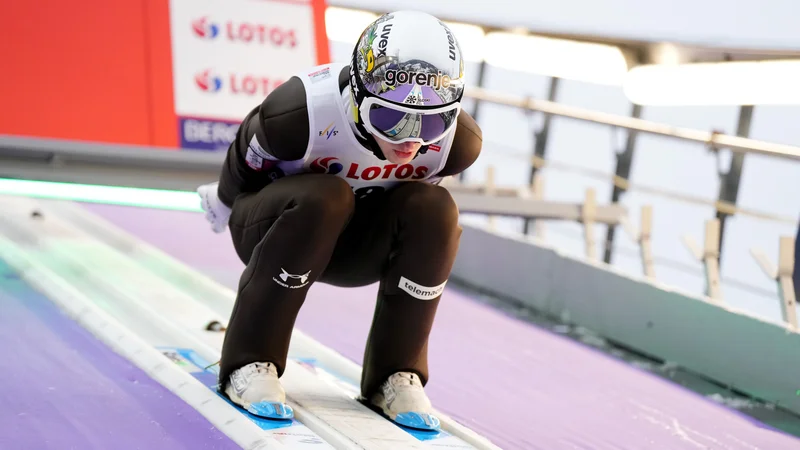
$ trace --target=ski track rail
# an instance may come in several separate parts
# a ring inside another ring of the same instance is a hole
[[[4,203],[11,226],[17,234],[35,233],[36,237],[31,238],[26,250],[34,255],[38,254],[59,271],[70,269],[111,295],[117,301],[124,301],[137,306],[144,319],[158,324],[160,328],[171,331],[174,340],[196,350],[200,356],[210,361],[218,361],[222,333],[207,332],[203,328],[208,321],[221,319],[196,303],[192,298],[145,269],[129,258],[119,254],[66,223],[49,209],[39,207],[35,203],[20,201]],[[284,384],[288,389],[287,402],[295,408],[297,420],[320,439],[337,448],[346,449],[405,449],[424,448],[420,442],[394,425],[377,416],[366,407],[316,379],[301,368],[284,376]],[[44,221],[29,221],[28,216],[30,211],[37,208],[44,213]],[[120,318],[131,323],[130,317]]]
[[[41,278],[34,285],[62,305],[63,300],[55,295],[66,285],[71,297],[76,296],[103,317],[114,321],[114,330],[119,329],[138,339],[137,356],[142,345],[148,347],[153,364],[172,366],[153,345],[136,336],[55,272],[69,269],[81,277],[84,285],[92,286],[129,310],[137,310],[138,321],[170,332],[171,340],[193,349],[203,358],[212,361],[218,360],[222,334],[203,330],[206,324],[214,320],[224,324],[233,302],[234,293],[194,272],[151,247],[141,246],[139,241],[121,232],[90,213],[74,205],[15,199],[4,203],[9,213],[6,226],[16,227],[15,233],[28,233],[33,236],[27,248],[1,236],[3,253],[14,267],[36,272],[32,279]],[[283,380],[289,394],[287,400],[295,410],[297,420],[331,445],[344,449],[406,449],[436,447],[435,442],[421,442],[371,411],[338,389],[318,379],[294,361],[290,360]],[[250,421],[238,411],[185,371],[174,365],[182,379],[190,379],[193,386],[202,388],[206,398],[214,398],[213,408],[220,406],[248,424],[251,432],[259,436],[260,441],[241,442],[243,438],[231,436],[243,448],[287,448]],[[229,304],[217,302],[209,307],[200,304],[188,293],[162,278],[164,274],[141,262],[142,257],[181,275],[196,289],[211,288],[203,297],[223,299]],[[303,347],[334,370],[344,357],[296,332],[294,338],[302,340]],[[498,448],[492,445],[477,446],[458,436],[467,428],[459,426],[447,426],[443,417],[443,430],[466,443],[478,448]],[[126,349],[110,343],[106,337],[102,340],[134,363],[139,364]],[[44,220],[32,222],[28,215],[34,208],[44,212]],[[342,375],[360,375],[360,368],[353,362]],[[98,249],[98,235],[106,238],[107,248]],[[36,259],[37,255],[51,259],[47,263]],[[198,401],[192,402],[181,396],[189,405],[196,406]],[[184,387],[183,383],[177,386],[169,385],[170,390]],[[91,252],[91,259],[82,253],[84,249]],[[134,322],[134,317],[123,317],[126,322]],[[221,431],[228,435],[228,428],[220,427]],[[88,328],[94,324],[79,322]],[[268,438],[267,447],[259,447]],[[113,276],[124,272],[125,278]],[[207,410],[198,409],[204,416]],[[114,240],[109,244],[108,235]]]
[[[103,342],[195,409],[217,428],[243,448],[249,450],[284,449],[283,445],[276,440],[267,438],[259,427],[249,420],[190,374],[169,361],[157,350],[90,301],[72,286],[61,279],[52,271],[20,250],[13,242],[0,235],[0,256],[17,271],[22,279],[44,294],[59,306],[61,310]]]
[[[139,262],[150,271],[154,271],[161,276],[168,272],[170,280],[179,280],[182,288],[194,298],[210,308],[220,317],[229,317],[237,293],[207,276],[181,262],[152,245],[141,240],[104,219],[92,213],[75,203],[53,200],[38,200],[39,204],[69,220],[74,224],[121,253]],[[360,383],[362,368],[354,362],[295,328],[291,340],[291,351],[315,358],[328,368],[356,385]],[[443,430],[479,450],[502,450],[484,437],[436,409]],[[228,320],[218,320],[224,325]]]
[[[55,249],[46,249],[48,257],[57,256],[59,260],[51,259],[50,264],[66,264],[79,269],[90,285],[96,286],[94,291],[113,299],[116,305],[123,303],[126,311],[138,310],[136,314],[125,317],[128,328],[139,328],[130,326],[135,323],[143,323],[161,330],[170,330],[162,333],[169,334],[171,343],[179,347],[187,347],[196,351],[199,356],[208,361],[216,361],[219,357],[219,351],[215,349],[215,345],[221,345],[221,335],[217,333],[191,333],[189,328],[176,327],[174,323],[153,307],[131,295],[126,286],[104,279],[93,266],[85,264],[81,258],[76,258],[68,252],[60,252]],[[364,448],[348,438],[336,432],[302,406],[290,398],[288,402],[295,411],[297,420],[329,444],[326,448],[359,449]],[[223,401],[226,407],[231,408],[245,420],[247,420],[241,412]],[[89,299],[83,296],[90,305],[97,308]],[[155,347],[154,342],[146,342],[151,348]],[[54,278],[58,275],[46,268]],[[326,446],[314,445],[315,448],[323,448]],[[70,284],[66,281],[58,280],[63,284]],[[266,435],[270,431],[259,431]],[[288,447],[284,444],[281,448]],[[35,263],[45,265],[39,262]]]

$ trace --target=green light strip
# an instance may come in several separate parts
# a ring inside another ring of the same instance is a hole
[[[63,200],[163,209],[197,212],[201,212],[199,196],[195,192],[122,187],[38,181],[9,179],[0,178],[0,195],[11,195]]]

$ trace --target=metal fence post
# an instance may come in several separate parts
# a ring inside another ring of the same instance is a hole
[[[476,80],[476,84],[478,88],[482,88],[483,86],[485,75],[487,69],[487,65],[486,61],[482,59],[479,64]],[[477,124],[480,107],[481,100],[476,98],[475,98],[473,100],[473,107],[471,115]],[[460,181],[464,181],[466,177],[467,170],[461,172],[458,177]]]
[[[795,299],[800,298],[800,264],[797,259],[800,259],[800,222],[798,222],[798,228],[795,240],[794,263],[793,271],[792,276],[794,285],[795,295]]]
[[[628,180],[630,176],[631,168],[633,161],[635,146],[635,142],[637,134],[636,130],[628,130],[628,134],[624,151],[616,153],[617,162],[615,172],[615,181],[624,180]],[[616,230],[616,226],[610,225],[607,229],[603,261],[608,264],[612,263],[613,244]],[[622,194],[627,188],[620,187],[618,182],[614,182],[611,200],[612,203],[618,203]],[[636,119],[641,118],[642,106],[634,104],[632,109],[631,116]]]
[[[718,205],[723,204],[731,205],[735,206],[737,200],[745,153],[743,152],[732,152],[732,155],[730,167],[726,173],[721,173],[718,200]],[[736,135],[742,137],[748,137],[750,132],[753,112],[753,106],[749,105],[740,106]],[[725,231],[726,219],[734,214],[734,212],[723,211],[718,207],[716,214],[716,218],[720,220],[719,247],[720,256],[724,250],[723,243]]]
[[[545,158],[550,125],[552,118],[552,114],[545,114],[543,124],[541,128],[534,133],[534,146],[533,153],[535,157],[541,158]],[[557,91],[559,82],[559,78],[551,77],[548,92],[548,101],[554,102],[557,95]],[[529,179],[529,186],[532,186],[537,173],[537,169],[532,159],[531,164],[531,169]],[[533,224],[533,220],[529,219],[524,221],[523,230],[523,234],[528,234]]]

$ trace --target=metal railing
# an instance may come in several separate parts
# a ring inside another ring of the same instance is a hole
[[[632,117],[600,112],[561,104],[552,101],[535,99],[531,97],[521,97],[488,91],[483,88],[471,87],[465,91],[465,97],[480,101],[515,107],[532,111],[615,127],[704,144],[714,149],[727,148],[735,152],[757,154],[800,161],[800,147],[763,141],[720,133],[677,127]]]
[[[544,157],[551,115],[628,130],[629,134],[625,150],[619,154],[616,174],[606,176],[614,187],[612,205],[619,201],[619,194],[635,188],[649,193],[683,201],[713,206],[717,217],[706,222],[703,246],[701,250],[691,237],[684,236],[683,243],[695,258],[703,264],[707,286],[706,293],[713,301],[721,302],[720,257],[726,217],[741,214],[784,223],[797,223],[797,219],[738,207],[735,202],[738,192],[744,154],[756,154],[795,162],[800,161],[800,147],[757,140],[742,136],[748,134],[753,112],[753,106],[740,106],[738,136],[725,134],[717,131],[707,131],[678,127],[640,119],[641,107],[634,104],[632,117],[601,112],[560,104],[554,101],[558,79],[552,79],[547,100],[536,99],[489,91],[481,87],[469,87],[464,96],[477,102],[487,102],[545,114],[544,124],[535,134],[534,148],[530,155],[519,157],[527,158],[531,166],[530,195],[541,199],[541,169],[548,166],[575,171],[588,170],[549,161]],[[731,168],[727,173],[720,173],[720,197],[714,201],[631,183],[629,176],[636,133],[644,133],[697,143],[716,153],[725,148],[733,152]],[[755,248],[750,251],[768,277],[777,282],[784,320],[794,327],[798,327],[796,308],[796,288],[793,283],[795,236],[781,236],[779,246],[780,252],[778,269],[773,269],[760,249]],[[643,273],[648,277],[655,278],[651,245],[652,205],[644,205],[641,214],[641,230],[636,231],[625,218],[620,224],[609,224],[604,261],[610,263],[616,225],[622,225],[632,239],[639,244]],[[585,232],[587,257],[594,259],[593,238]],[[523,233],[529,230],[527,222]]]
[[[535,155],[526,154],[500,143],[489,141],[484,141],[484,148],[492,153],[527,162],[537,169],[548,169],[556,171],[571,173],[608,182],[622,191],[636,191],[660,197],[667,198],[693,204],[707,206],[713,208],[718,212],[732,215],[736,214],[776,222],[791,224],[797,224],[798,218],[755,209],[742,207],[730,202],[718,200],[712,200],[698,196],[686,194],[675,190],[660,188],[637,182],[612,173],[545,158]]]

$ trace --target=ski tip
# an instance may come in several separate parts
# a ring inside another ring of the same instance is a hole
[[[427,413],[406,412],[398,414],[395,418],[394,421],[405,427],[412,428],[419,430],[430,431],[438,431],[440,427],[440,420],[434,415]]]
[[[290,420],[294,418],[294,413],[292,407],[284,403],[263,401],[251,404],[247,411],[252,414],[264,418],[282,420]]]

